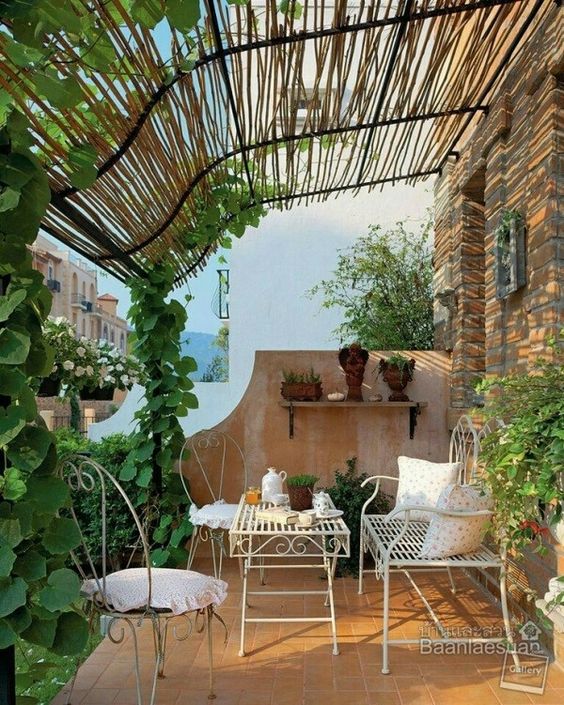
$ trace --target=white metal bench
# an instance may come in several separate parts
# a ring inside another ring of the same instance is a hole
[[[379,493],[381,480],[398,482],[398,478],[389,476],[373,476],[363,481],[363,486],[370,482],[375,482],[374,491],[363,507],[361,519],[359,594],[363,594],[364,564],[364,553],[369,550],[374,561],[375,578],[383,580],[383,654],[382,673],[389,674],[389,644],[420,644],[420,639],[389,639],[389,580],[391,572],[401,572],[406,576],[426,607],[440,637],[429,641],[434,642],[446,640],[459,643],[496,642],[507,641],[513,644],[507,601],[505,577],[505,556],[502,550],[498,555],[483,545],[475,552],[438,559],[422,557],[420,553],[428,527],[428,522],[411,520],[410,515],[413,510],[454,517],[473,517],[492,514],[484,510],[476,512],[446,511],[435,507],[414,505],[398,507],[387,515],[376,515],[366,514],[367,508]],[[457,593],[451,570],[455,568],[499,569],[500,575],[499,582],[502,613],[506,636],[452,638],[414,580],[411,573],[415,571],[447,571],[453,594]],[[459,482],[470,481],[475,477],[479,447],[478,434],[470,419],[465,416],[460,419],[451,436],[449,461],[461,463]]]

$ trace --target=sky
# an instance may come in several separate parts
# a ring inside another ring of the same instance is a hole
[[[188,317],[187,330],[208,333],[215,335],[220,328],[221,322],[213,312],[211,306],[213,296],[219,281],[217,269],[221,268],[226,269],[228,265],[220,264],[218,260],[222,253],[225,258],[226,253],[219,252],[209,260],[205,269],[190,281],[189,287],[185,285],[174,291],[173,297],[185,305],[185,296],[190,292],[194,298],[188,306]],[[118,315],[127,319],[127,312],[131,303],[129,292],[126,285],[97,267],[98,295],[109,293],[119,299],[118,308]],[[42,231],[42,235],[55,244],[59,250],[68,250],[79,258],[84,259],[70,248],[66,247]]]

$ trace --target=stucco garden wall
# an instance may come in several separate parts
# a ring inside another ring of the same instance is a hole
[[[312,473],[320,477],[320,486],[333,484],[334,470],[345,466],[346,459],[357,456],[360,470],[375,474],[397,474],[396,456],[403,454],[438,461],[448,460],[448,436],[446,419],[450,362],[447,354],[438,352],[415,352],[411,355],[416,359],[415,377],[406,390],[412,400],[429,402],[429,406],[419,415],[414,440],[409,439],[409,414],[407,408],[341,407],[337,401],[333,407],[295,408],[295,437],[290,440],[288,430],[288,410],[280,406],[281,369],[307,369],[312,367],[322,376],[324,397],[334,390],[346,391],[344,375],[339,366],[336,351],[257,351],[250,382],[239,404],[229,416],[215,427],[232,436],[242,448],[247,461],[250,484],[258,484],[269,465],[291,474]],[[386,400],[389,392],[386,384],[373,373],[381,355],[372,352],[366,370],[363,394],[366,401],[371,394],[381,393]],[[243,488],[240,466],[233,454],[228,459],[232,464],[227,472],[225,496],[234,501],[238,499]],[[184,471],[189,476],[196,499],[204,500],[203,485],[195,474],[191,463],[184,463]]]

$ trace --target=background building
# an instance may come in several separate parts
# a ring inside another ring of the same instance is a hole
[[[90,264],[76,257],[67,251],[58,249],[56,245],[44,237],[39,235],[31,249],[34,267],[43,274],[46,284],[53,295],[51,317],[65,317],[75,326],[77,335],[96,340],[106,340],[122,351],[127,350],[128,323],[117,315],[118,299],[110,294],[98,295],[97,271]]]

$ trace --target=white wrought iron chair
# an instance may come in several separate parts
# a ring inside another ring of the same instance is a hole
[[[104,620],[103,631],[114,644],[122,644],[128,629],[132,636],[137,705],[147,701],[143,698],[138,642],[136,630],[146,620],[151,620],[155,656],[149,703],[154,705],[157,691],[157,679],[164,677],[166,647],[170,620],[176,618],[184,619],[183,629],[177,624],[173,625],[172,633],[178,641],[184,641],[192,634],[207,630],[209,669],[209,697],[214,699],[213,666],[213,643],[212,622],[214,616],[225,625],[214,609],[224,601],[227,594],[227,584],[214,578],[183,569],[152,568],[150,562],[149,545],[140,519],[126,493],[110,472],[91,459],[84,456],[63,457],[59,467],[60,476],[67,482],[71,490],[71,499],[82,493],[99,493],[101,532],[101,549],[94,553],[80,518],[72,504],[69,512],[81,535],[81,544],[70,554],[83,581],[81,593]],[[106,522],[109,492],[123,502],[135,528],[134,546],[124,547],[133,554],[142,555],[143,567],[108,572],[109,557],[107,548],[108,534]],[[70,704],[74,685],[74,678],[67,699]]]
[[[420,555],[429,524],[428,522],[412,520],[409,515],[414,511],[456,518],[470,518],[491,516],[492,512],[487,510],[473,511],[445,511],[434,506],[404,505],[397,507],[387,515],[366,514],[366,510],[379,493],[381,480],[400,481],[396,476],[374,476],[366,479],[362,484],[375,483],[374,491],[363,507],[361,514],[361,525],[359,573],[359,594],[363,594],[364,553],[369,551],[373,558],[375,578],[383,580],[383,651],[382,674],[389,674],[389,644],[417,644],[421,639],[389,639],[389,580],[391,572],[400,572],[405,575],[428,611],[441,638],[429,640],[463,643],[492,641],[513,643],[513,639],[507,602],[505,575],[506,554],[502,546],[497,554],[483,544],[475,552],[436,559],[424,557]],[[491,568],[498,569],[501,607],[505,632],[505,636],[451,638],[413,578],[411,572],[448,571],[452,593],[457,594],[451,570],[455,568],[476,568],[481,571]],[[478,434],[470,418],[462,415],[451,435],[448,461],[460,463],[459,483],[472,483],[476,478],[479,448]],[[517,655],[513,652],[513,658],[518,663]]]
[[[239,496],[236,503],[227,503],[224,498],[224,484],[226,469],[230,474],[241,473],[241,493],[245,490],[247,483],[247,468],[244,455],[240,447],[232,437],[224,432],[213,430],[202,430],[186,440],[182,448],[179,460],[180,478],[191,504],[189,516],[194,528],[191,540],[187,567],[191,568],[199,543],[210,543],[215,578],[221,578],[223,557],[226,553],[225,542],[225,534],[230,528],[237,511]],[[189,463],[197,471],[193,476],[194,484],[199,482],[202,497],[207,499],[208,503],[201,506],[197,505],[183,471],[183,463]]]

